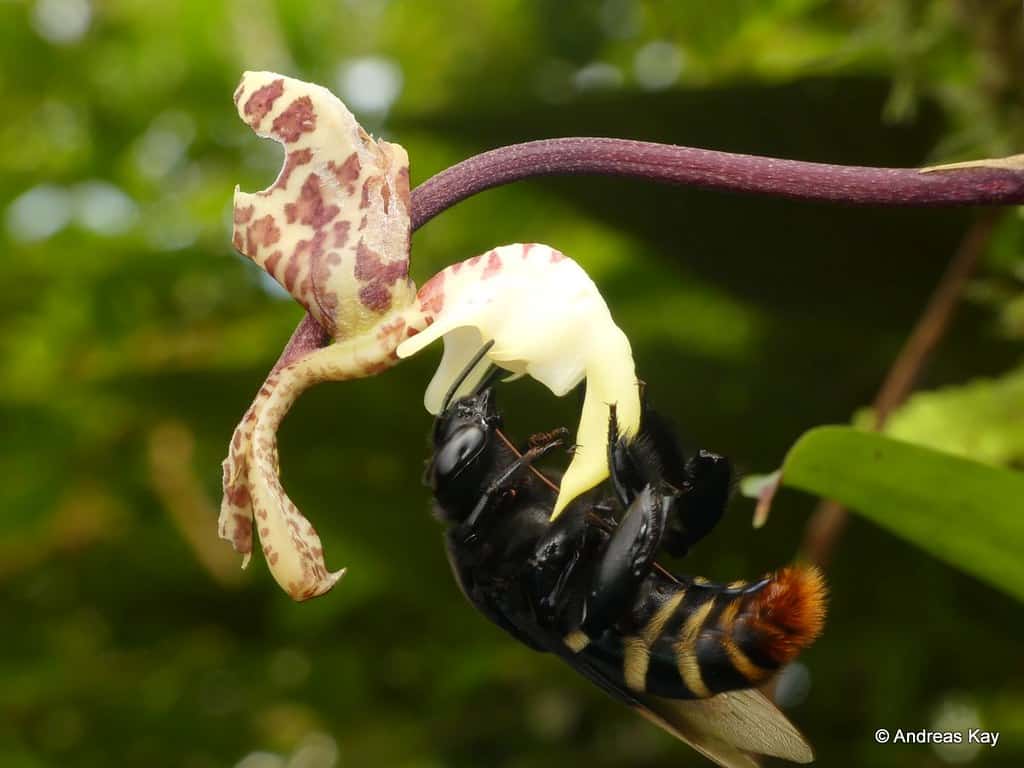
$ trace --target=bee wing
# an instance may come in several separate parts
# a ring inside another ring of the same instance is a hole
[[[708,699],[690,700],[675,700],[649,696],[639,696],[637,710],[647,718],[725,768],[756,768],[759,764],[753,755],[760,754],[782,758],[797,763],[811,763],[814,758],[813,750],[799,731],[771,701],[755,688],[720,694]]]
[[[813,750],[799,731],[771,701],[755,688],[723,693],[707,699],[678,700],[633,693],[609,677],[585,653],[571,654],[560,648],[550,648],[586,678],[613,697],[628,704],[644,717],[687,744],[723,768],[760,768],[756,755],[774,756],[798,763],[808,763],[814,760]]]
[[[660,700],[653,706],[664,711],[659,713],[644,706],[634,707],[638,712],[648,720],[690,746],[705,757],[723,768],[760,768],[760,762],[748,752],[743,751],[703,732],[673,711],[670,700]]]

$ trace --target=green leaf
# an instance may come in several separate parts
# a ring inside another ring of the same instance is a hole
[[[887,436],[970,458],[989,464],[1008,465],[1024,463],[1024,367],[994,379],[980,379],[958,386],[917,393],[887,418],[884,432]],[[874,421],[873,411],[867,409],[855,416],[854,425],[866,427]]]
[[[1002,469],[853,428],[827,426],[805,432],[789,452],[782,469],[782,484],[835,500],[952,565],[1024,601],[1024,473]]]

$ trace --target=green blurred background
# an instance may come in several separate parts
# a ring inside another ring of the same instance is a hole
[[[1024,152],[1024,24],[1019,0],[673,0],[305,1],[8,0],[0,3],[0,241],[4,254],[0,306],[0,766],[238,766],[244,768],[705,765],[701,758],[598,692],[558,662],[519,647],[465,605],[449,574],[421,475],[430,421],[420,401],[436,358],[416,359],[373,380],[322,386],[300,400],[280,433],[283,481],[324,537],[329,567],[350,567],[337,590],[308,604],[294,604],[276,587],[258,555],[247,572],[215,533],[221,462],[232,430],[302,313],[229,247],[231,189],[261,189],[277,175],[281,150],[255,138],[236,116],[230,97],[244,69],[271,69],[324,84],[339,94],[369,129],[408,148],[414,184],[466,156],[505,143],[561,135],[621,136],[828,162],[902,166]],[[817,423],[849,421],[874,393],[974,214],[970,211],[848,209],[683,190],[614,179],[560,179],[522,183],[480,195],[435,219],[414,237],[413,275],[420,283],[441,267],[505,242],[540,241],[563,249],[591,272],[630,338],[652,396],[694,442],[729,455],[746,471],[770,471],[800,432]],[[833,594],[827,632],[783,681],[791,712],[828,766],[1019,766],[1024,760],[1023,606],[862,521],[853,518],[828,571]],[[1024,451],[1020,358],[1024,323],[1024,217],[1008,210],[956,321],[920,384],[933,393],[902,414],[904,435],[975,456],[999,437],[993,461],[1021,466]],[[736,498],[720,530],[679,567],[722,580],[755,575],[794,557],[815,499],[784,493],[766,530],[750,529],[751,502]],[[575,423],[575,404],[523,382],[500,392],[513,434]],[[874,729],[958,727],[973,722],[1003,734],[997,749],[961,750],[874,744]]]

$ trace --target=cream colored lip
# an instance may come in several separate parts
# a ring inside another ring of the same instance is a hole
[[[548,246],[515,244],[497,248],[483,255],[448,268],[442,273],[443,303],[428,328],[400,344],[396,351],[399,358],[410,357],[439,339],[444,339],[444,351],[440,365],[427,388],[423,404],[435,416],[442,408],[444,396],[484,343],[494,342],[484,359],[516,376],[528,374],[559,396],[565,395],[585,378],[586,394],[576,437],[576,450],[562,481],[552,517],[556,517],[573,498],[608,478],[607,455],[609,405],[616,404],[621,434],[635,434],[639,427],[640,399],[629,341],[614,321],[596,285],[576,262]],[[489,367],[482,363],[470,374],[456,392],[457,396],[473,390]]]

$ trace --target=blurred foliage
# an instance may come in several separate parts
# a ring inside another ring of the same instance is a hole
[[[229,248],[230,190],[264,188],[279,170],[280,149],[255,139],[236,118],[230,96],[243,69],[274,69],[332,86],[372,130],[408,147],[414,183],[480,149],[550,135],[613,135],[823,161],[912,166],[1023,150],[1021,9],[1018,0],[605,0],[438,2],[286,0],[16,0],[0,4],[0,200],[6,269],[0,279],[0,468],[0,604],[9,627],[0,642],[0,764],[16,768],[52,765],[293,766],[650,766],[700,764],[699,759],[559,666],[514,644],[467,608],[453,585],[419,477],[430,423],[419,402],[433,362],[413,361],[377,379],[320,388],[301,400],[280,436],[284,482],[324,535],[329,566],[349,565],[346,580],[326,598],[295,606],[278,591],[258,559],[244,575],[227,545],[213,545],[220,465],[229,435],[301,314]],[[630,337],[653,398],[694,440],[751,468],[775,466],[794,437],[817,423],[842,421],[870,399],[969,220],[969,212],[853,210],[654,187],[615,179],[548,179],[487,192],[446,213],[415,236],[414,277],[507,241],[550,241],[591,270]],[[867,524],[853,521],[830,573],[833,597],[828,632],[804,658],[792,712],[827,765],[938,765],[961,754],[874,745],[873,729],[974,721],[1003,733],[999,748],[965,756],[981,766],[1017,766],[1024,757],[1024,672],[1019,655],[1021,607],[1011,599]],[[922,388],[946,388],[1018,368],[1024,218],[1006,217],[986,273],[928,371]],[[755,575],[790,558],[812,500],[783,495],[766,530],[750,532],[747,506],[738,500],[719,531],[681,568],[721,579]],[[556,402],[526,382],[500,393],[517,435],[574,422],[574,401]]]
[[[1024,541],[1024,521],[1019,508],[1024,495],[1024,473],[993,467],[900,440],[847,427],[826,426],[810,430],[799,439],[787,455],[781,470],[781,484],[836,500],[966,572],[971,573],[1019,599],[1024,599],[1024,564],[1017,549],[1007,544]]]
[[[967,384],[918,393],[912,396],[905,405],[889,415],[884,430],[887,435],[992,464],[1019,467],[1024,466],[1024,370],[1017,369],[999,378],[972,381]],[[874,422],[873,413],[868,409],[857,414],[855,422],[866,429]]]

